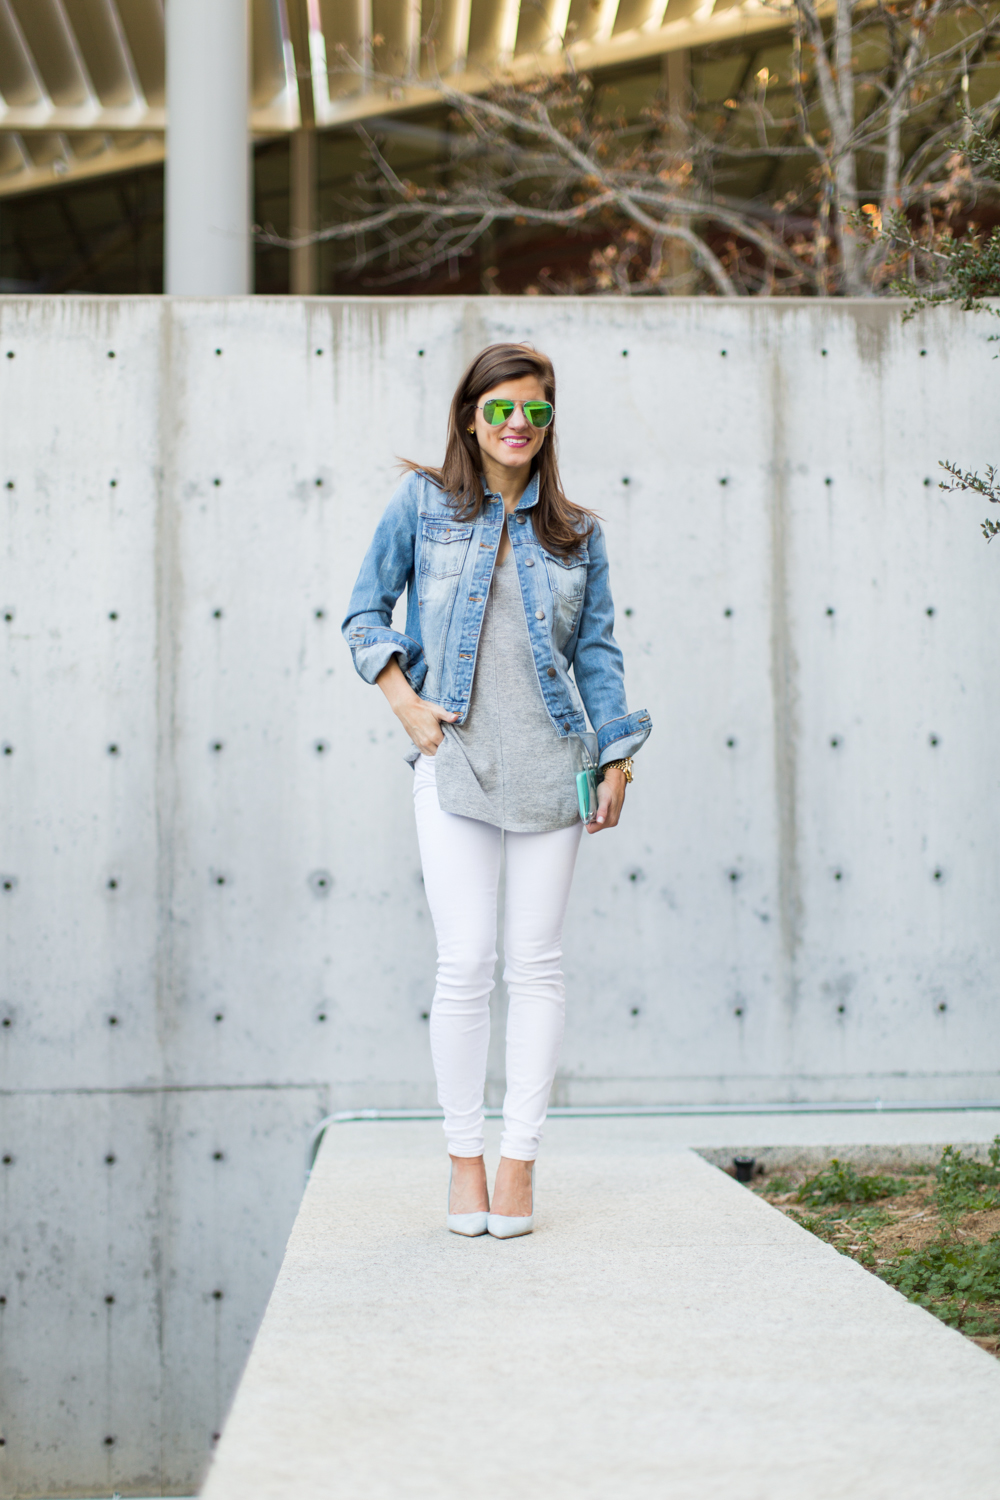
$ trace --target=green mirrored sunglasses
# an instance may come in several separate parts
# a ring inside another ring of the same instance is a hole
[[[535,428],[544,429],[550,425],[554,416],[553,406],[547,401],[532,401],[518,402],[502,399],[489,399],[479,408],[483,413],[485,421],[492,426],[498,426],[509,420],[513,414],[516,406],[521,406],[528,422]]]

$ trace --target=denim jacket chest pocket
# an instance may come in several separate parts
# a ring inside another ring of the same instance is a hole
[[[457,525],[444,521],[422,518],[420,544],[420,574],[435,578],[447,578],[462,572],[473,531],[472,525]]]
[[[554,592],[569,600],[578,601],[582,599],[586,587],[588,568],[588,554],[586,546],[582,546],[573,553],[567,556],[544,552],[550,583]]]

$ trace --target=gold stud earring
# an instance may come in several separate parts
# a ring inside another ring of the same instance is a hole
[[[468,426],[467,431],[469,435],[474,435],[475,431],[475,426]]]

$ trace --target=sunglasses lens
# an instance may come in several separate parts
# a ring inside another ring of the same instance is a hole
[[[491,400],[484,403],[483,412],[486,422],[491,425],[501,425],[512,416],[514,409],[514,403],[506,400]]]
[[[527,402],[524,407],[525,416],[532,426],[541,429],[549,426],[554,414],[552,405],[546,402]]]

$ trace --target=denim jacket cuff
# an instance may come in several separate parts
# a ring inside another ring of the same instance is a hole
[[[641,710],[604,724],[598,730],[599,766],[634,755],[647,739],[651,731],[651,718],[647,711]]]
[[[380,673],[394,657],[398,657],[402,669],[414,690],[419,691],[426,675],[427,665],[421,645],[408,637],[383,627],[359,627],[349,631],[348,641],[358,673],[368,684],[374,684]]]

